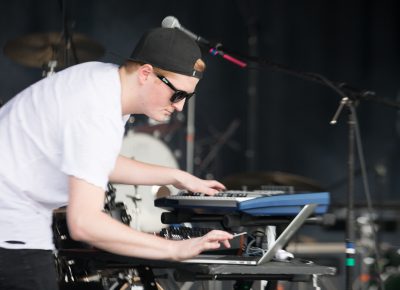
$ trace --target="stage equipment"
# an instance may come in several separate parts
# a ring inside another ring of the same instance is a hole
[[[283,280],[296,282],[303,281],[315,281],[315,289],[319,289],[318,282],[321,277],[327,275],[334,275],[337,271],[332,267],[321,266],[313,263],[306,263],[299,261],[278,262],[274,261],[257,266],[223,265],[214,265],[196,264],[134,258],[116,255],[94,249],[87,249],[77,250],[72,249],[59,251],[60,256],[64,257],[69,260],[74,260],[89,261],[94,269],[101,272],[109,268],[121,270],[126,269],[140,269],[139,274],[142,283],[145,290],[153,289],[157,289],[153,269],[173,269],[174,275],[176,281],[222,280]]]

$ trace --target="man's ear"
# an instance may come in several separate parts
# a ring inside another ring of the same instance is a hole
[[[141,82],[145,82],[148,78],[151,73],[153,73],[153,66],[149,64],[145,64],[141,66],[140,66],[138,70],[138,72],[139,78]]]

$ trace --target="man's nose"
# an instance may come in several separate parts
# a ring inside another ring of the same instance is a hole
[[[186,99],[185,97],[184,99],[183,99],[178,102],[172,104],[175,110],[181,112],[183,109]]]

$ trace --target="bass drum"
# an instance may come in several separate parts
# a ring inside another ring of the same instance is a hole
[[[126,211],[131,217],[131,221],[130,226],[141,231],[151,233],[159,233],[162,228],[167,226],[161,223],[161,214],[166,211],[154,206],[154,199],[178,193],[178,190],[171,185],[165,186],[138,186],[118,184],[113,184],[116,190],[116,200],[122,202],[127,206]],[[178,168],[178,164],[173,154],[167,146],[160,140],[150,135],[143,133],[136,133],[131,130],[124,138],[121,150],[121,155],[140,161],[174,168]]]

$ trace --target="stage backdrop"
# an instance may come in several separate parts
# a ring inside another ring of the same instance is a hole
[[[0,43],[2,47],[17,37],[34,33],[60,32],[63,28],[62,5],[70,31],[82,33],[103,46],[106,52],[99,61],[121,63],[123,59],[114,55],[128,56],[142,32],[159,25],[164,17],[174,14],[185,27],[215,43],[222,43],[226,50],[286,65],[294,70],[318,73],[333,81],[343,81],[354,87],[375,91],[378,96],[394,101],[400,100],[399,83],[400,43],[399,1],[353,1],[342,0],[327,2],[314,0],[310,1],[136,1],[17,0],[0,2]],[[344,109],[335,127],[329,124],[340,103],[341,97],[331,89],[274,70],[269,66],[261,65],[251,70],[246,70],[217,56],[211,56],[205,49],[204,56],[208,67],[206,75],[199,86],[195,106],[196,141],[195,145],[195,172],[202,176],[210,175],[221,180],[233,174],[253,171],[289,173],[312,179],[324,189],[331,191],[334,202],[344,202],[346,194],[348,129],[347,125],[348,111]],[[376,203],[399,200],[400,120],[396,109],[371,101],[361,101],[357,108],[366,161],[373,198]],[[42,69],[22,66],[3,53],[0,56],[0,98],[4,102],[29,85],[41,79]],[[183,113],[162,139],[175,155],[181,167],[185,167],[185,124],[188,112]],[[357,202],[364,200],[358,161],[356,167],[356,192]]]

